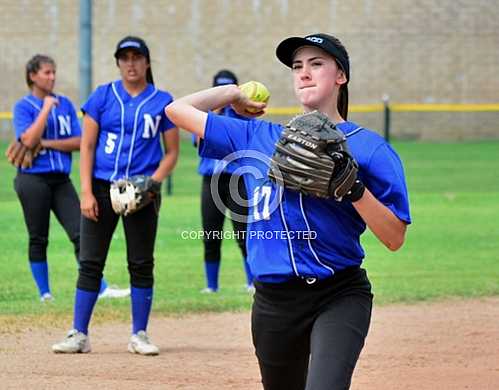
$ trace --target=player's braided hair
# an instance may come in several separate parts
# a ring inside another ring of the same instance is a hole
[[[54,59],[47,55],[40,54],[36,54],[27,62],[26,67],[26,80],[27,84],[30,89],[34,83],[31,79],[30,75],[38,72],[43,64],[50,64],[56,66]]]

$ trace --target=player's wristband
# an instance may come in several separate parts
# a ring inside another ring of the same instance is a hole
[[[344,199],[351,202],[355,202],[362,198],[363,195],[365,190],[365,186],[359,178],[358,177],[355,181],[355,182],[347,193],[347,194],[343,196],[343,200]]]

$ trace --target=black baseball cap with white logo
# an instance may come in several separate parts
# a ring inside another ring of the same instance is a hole
[[[140,38],[132,36],[127,36],[118,42],[114,56],[117,60],[121,52],[125,50],[131,49],[136,51],[144,56],[150,61],[149,49],[144,40]]]
[[[295,51],[304,46],[314,46],[323,50],[335,58],[336,61],[345,73],[348,82],[349,79],[349,57],[347,51],[341,44],[338,39],[330,35],[322,33],[313,34],[303,37],[291,37],[284,40],[279,44],[276,50],[276,55],[280,61],[291,68]]]

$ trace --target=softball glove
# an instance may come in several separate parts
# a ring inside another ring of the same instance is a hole
[[[9,145],[5,153],[6,156],[9,162],[17,168],[31,168],[34,160],[38,155],[42,147],[40,142],[35,147],[31,149],[18,140],[13,140]]]
[[[327,116],[317,111],[313,111],[296,117],[289,122],[284,129],[278,142],[270,164],[269,176],[271,180],[287,189],[322,198],[333,198],[339,201],[346,199],[353,201],[359,200],[364,191],[364,186],[357,177],[358,169],[358,164],[351,155],[347,146],[346,137]]]
[[[110,195],[112,207],[116,214],[127,216],[138,211],[146,206],[154,200],[159,197],[161,190],[161,183],[154,180],[151,177],[143,175],[139,175],[126,179],[122,179],[112,182],[110,188]]]

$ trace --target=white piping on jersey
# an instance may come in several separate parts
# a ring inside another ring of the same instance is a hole
[[[333,269],[322,262],[321,261],[312,246],[310,238],[307,238],[307,240],[308,246],[314,257],[319,264],[331,272],[333,276],[335,272],[334,269]],[[300,205],[300,207],[302,215],[307,227],[307,229],[310,233],[310,226],[304,210],[303,203],[303,196],[301,192],[299,195]]]
[[[119,158],[121,153],[121,149],[123,141],[124,135],[124,105],[116,90],[115,83],[112,83],[112,89],[120,105],[121,111],[121,117],[120,121],[121,125],[120,139],[116,156],[115,161],[113,174],[111,175],[110,180],[111,181],[113,180],[117,173],[118,169]]]
[[[48,154],[51,167],[52,170],[55,171],[55,166],[54,164],[52,151],[51,149],[47,149]],[[39,111],[41,111],[41,107],[40,107],[33,102],[25,96],[23,99],[27,101],[29,103],[36,109]],[[45,125],[45,129],[47,133],[47,135],[49,135],[48,132],[49,132],[48,123]]]
[[[41,107],[40,107],[33,102],[25,96],[23,99],[25,100],[35,108],[39,111],[41,111]]]
[[[125,176],[126,177],[128,177],[132,158],[134,145],[135,143],[135,139],[137,127],[137,121],[138,115],[142,106],[150,100],[157,94],[158,90],[155,88],[153,92],[144,100],[139,104],[136,110],[134,117],[134,124],[131,143],[130,148]]]
[[[54,133],[55,139],[58,139],[58,134],[59,134],[58,130],[58,126],[59,124],[56,117],[54,111],[56,110],[52,109],[51,111],[51,115],[54,123]],[[61,158],[61,153],[59,152],[58,151],[57,155],[60,167],[62,171],[64,170]]]
[[[357,133],[364,128],[362,127],[357,127],[357,128],[348,133],[345,134],[346,137],[349,137]]]
[[[299,277],[300,276],[297,269],[292,246],[290,238],[289,230],[285,219],[282,203],[283,203],[282,198],[282,194],[278,194],[280,195],[281,203],[280,201],[279,206],[280,212],[284,227],[286,231],[287,235],[288,248],[290,253],[291,260],[291,264],[293,268],[295,275]],[[283,191],[283,188],[279,186],[277,191]]]

